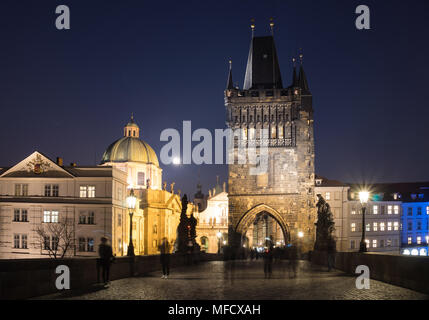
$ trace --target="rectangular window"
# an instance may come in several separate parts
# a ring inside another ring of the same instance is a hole
[[[28,248],[27,243],[27,236],[26,234],[22,234],[21,237],[21,247],[22,249],[26,249]]]
[[[79,252],[85,252],[86,245],[86,241],[85,238],[81,237],[79,239],[79,246],[78,248]]]
[[[380,224],[380,231],[385,231],[385,224],[386,223],[382,222]]]
[[[384,246],[384,241],[382,238],[380,241],[380,248],[383,248]]]
[[[19,222],[20,220],[20,209],[14,209],[14,216],[13,221],[15,222]]]
[[[21,209],[21,221],[24,222],[28,222],[28,213],[27,209]]]
[[[95,213],[93,212],[89,212],[88,215],[88,224],[95,224]]]
[[[82,212],[79,217],[79,224],[86,224],[86,217],[85,212]]]
[[[87,241],[87,251],[90,252],[94,252],[94,239],[92,238],[88,238]]]
[[[377,248],[377,241],[375,238],[372,242],[372,246],[373,248]]]
[[[118,226],[121,226],[122,224],[122,215],[120,212],[118,215]]]
[[[422,225],[421,221],[417,221],[417,230],[421,230],[422,229]]]
[[[50,238],[49,236],[45,236],[43,240],[44,240],[44,250],[49,250],[50,248]]]
[[[95,196],[95,186],[88,186],[88,197],[90,198],[94,198]]]
[[[51,195],[51,186],[52,185],[48,184],[46,185],[45,186],[45,190],[44,194],[46,197],[50,197]]]
[[[80,197],[82,198],[86,198],[87,196],[87,186],[80,186]]]
[[[43,220],[44,223],[50,223],[51,221],[51,212],[49,211],[44,211],[44,215]]]
[[[377,215],[378,213],[378,207],[379,206],[375,205],[373,207],[373,214]]]
[[[388,229],[387,227],[388,231],[392,231],[392,222],[388,222],[387,226],[388,224]]]
[[[15,196],[21,196],[21,185],[19,184],[15,184]]]
[[[331,196],[330,198],[330,192],[326,192],[325,194],[325,198],[326,200],[330,200]]]
[[[356,210],[351,210],[351,214],[354,215],[356,214]]]
[[[367,223],[366,226],[366,230],[367,232],[371,231],[371,228],[369,223]]]
[[[408,208],[407,212],[408,216],[412,216],[413,212],[413,208],[412,207],[408,207]]]
[[[394,222],[394,230],[397,231],[399,230],[399,222]]]
[[[407,240],[408,245],[409,244],[412,244],[412,237],[409,236]]]
[[[417,209],[417,215],[421,215],[422,213],[422,209],[423,208],[419,207]]]
[[[429,215],[429,205],[428,207],[427,205],[426,210],[427,215]]]
[[[52,196],[54,197],[58,197],[59,195],[59,185],[52,185]]]
[[[378,224],[379,223],[375,222],[373,224],[373,231],[378,231]]]
[[[59,242],[59,238],[58,237],[54,237],[54,235],[51,240],[52,240],[51,243],[52,249],[53,251],[57,251],[58,249]]]
[[[20,238],[19,234],[14,234],[14,248],[18,248],[16,249],[20,248]]]
[[[417,236],[417,244],[419,244],[420,245],[422,241],[422,240],[421,236]]]
[[[351,223],[351,232],[356,232],[356,223]]]
[[[351,240],[350,244],[350,248],[353,249],[355,249],[355,241],[353,240]]]
[[[381,215],[385,214],[385,206],[383,205],[382,204],[381,208],[380,212],[381,210],[380,214],[383,214]]]
[[[388,205],[388,213],[389,215],[392,214],[393,210],[393,206],[392,205]]]
[[[394,214],[397,215],[399,214],[399,207],[400,206],[396,205],[394,207]]]
[[[412,222],[408,222],[408,231],[411,231],[412,229]]]
[[[52,211],[51,214],[51,222],[54,223],[58,223],[58,215],[59,215],[58,211]]]
[[[137,184],[140,186],[144,186],[145,184],[145,173],[143,172],[138,172],[137,175]]]
[[[15,196],[28,196],[28,184],[15,184]]]
[[[392,242],[391,239],[387,239],[387,244],[386,245],[387,247],[391,247],[392,246]]]

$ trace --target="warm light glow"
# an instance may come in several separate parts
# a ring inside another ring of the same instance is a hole
[[[173,164],[175,165],[179,165],[181,160],[180,161],[180,157],[177,157],[173,158]]]
[[[368,202],[369,196],[369,192],[365,191],[361,191],[360,193],[359,191],[359,197],[360,201],[362,204],[366,204]]]
[[[299,238],[303,238],[304,236],[304,234],[301,230],[299,233],[298,231],[298,236]]]
[[[222,237],[222,233],[220,232],[219,233],[218,231],[217,236],[219,239]]]
[[[134,195],[134,193],[132,189],[131,190],[130,194],[126,199],[128,208],[131,209],[135,209],[136,203],[137,198]]]
[[[225,241],[224,239],[223,244],[226,245],[227,243],[226,239]]]

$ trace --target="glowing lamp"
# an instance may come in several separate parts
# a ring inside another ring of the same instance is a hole
[[[368,202],[369,196],[369,192],[365,191],[361,191],[360,193],[359,191],[359,197],[361,204],[366,204]]]

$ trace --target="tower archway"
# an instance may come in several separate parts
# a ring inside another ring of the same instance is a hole
[[[243,214],[241,218],[235,227],[235,232],[243,237],[246,233],[249,228],[257,218],[261,214],[266,214],[273,218],[277,222],[280,227],[282,231],[284,240],[286,244],[290,242],[290,235],[289,228],[281,214],[276,210],[269,206],[265,204],[259,204],[249,210]]]

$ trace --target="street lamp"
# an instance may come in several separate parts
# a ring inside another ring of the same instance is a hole
[[[222,233],[220,231],[217,233],[218,241],[218,254],[220,254],[220,250],[221,242]]]
[[[127,206],[129,210],[130,220],[130,232],[129,243],[127,252],[127,256],[135,256],[133,243],[132,238],[132,224],[133,212],[135,208],[136,204],[136,196],[135,198],[133,189],[131,189],[130,194],[126,199],[127,202]]]
[[[359,197],[362,207],[362,237],[361,239],[359,252],[363,253],[368,251],[367,250],[365,239],[365,230],[366,232],[365,217],[366,205],[368,201],[369,197],[369,192],[365,191],[361,191],[360,193],[359,191]]]

